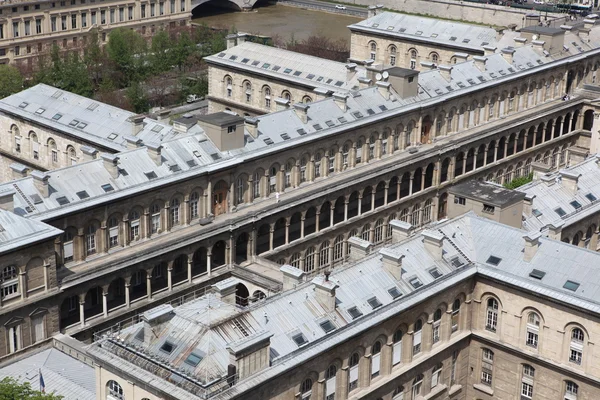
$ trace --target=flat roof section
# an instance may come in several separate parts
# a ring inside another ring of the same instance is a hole
[[[513,190],[507,189],[497,184],[489,182],[484,182],[476,180],[472,180],[454,186],[450,188],[449,193],[476,200],[488,204],[496,206],[503,207],[513,204],[524,199],[525,195],[524,193]]]

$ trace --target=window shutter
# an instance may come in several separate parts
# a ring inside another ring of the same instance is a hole
[[[64,243],[64,257],[66,258],[73,257],[73,242],[66,242],[68,243]]]
[[[329,396],[335,393],[336,389],[336,377],[334,376],[326,381],[326,396]]]
[[[130,222],[130,226],[133,227],[137,227],[138,225],[139,227],[140,221],[138,218],[137,220],[133,220]]]
[[[436,386],[437,386],[438,383],[439,373],[440,372],[436,371],[432,374],[431,382],[431,386],[432,388]]]
[[[39,152],[39,143],[34,141],[33,143],[32,141],[32,147],[33,151],[38,152]]]
[[[583,343],[574,341],[571,341],[570,346],[570,348],[579,352],[583,352]]]
[[[401,362],[402,348],[402,343],[401,341],[397,343],[394,343],[393,346],[393,363],[394,365],[399,363]]]
[[[371,372],[372,374],[373,375],[379,372],[380,371],[380,367],[381,353],[379,353],[372,356]]]
[[[118,237],[119,229],[119,228],[120,227],[117,226],[109,228],[109,236],[112,237]]]
[[[355,367],[351,367],[349,371],[349,378],[350,376],[349,382],[353,382],[357,380],[358,380],[358,366],[353,366]]]
[[[34,341],[37,342],[41,341],[41,340],[45,339],[44,319],[42,315],[33,319],[33,323],[34,327],[35,337]]]
[[[419,331],[414,333],[413,345],[417,345],[421,344],[422,331]]]

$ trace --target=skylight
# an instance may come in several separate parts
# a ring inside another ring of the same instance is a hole
[[[95,103],[90,103],[90,105],[86,108],[91,111],[95,110],[98,106],[100,104],[93,102]]]
[[[216,161],[216,160],[220,160],[221,159],[221,155],[217,153],[213,153],[212,155],[211,153],[211,158]]]
[[[496,266],[498,266],[502,259],[496,256],[492,255],[490,255],[486,262],[487,263]]]
[[[544,214],[537,209],[533,209],[532,212],[532,213],[535,217],[539,217]]]
[[[240,61],[245,64],[249,62],[249,59],[248,58],[244,58]]]
[[[314,127],[314,129],[318,131],[322,130],[322,126],[320,124],[316,124],[312,126]]]
[[[272,70],[277,72],[278,71],[282,68],[281,67],[276,65],[276,66],[273,67]]]
[[[326,320],[322,322],[321,321],[320,325],[322,329],[323,329],[325,333],[328,333],[334,330],[336,328],[330,320]]]
[[[585,196],[588,200],[592,201],[592,202],[597,200],[596,196],[591,193],[586,194]]]
[[[292,72],[292,69],[288,68],[287,67],[284,71],[284,73],[288,74]]]
[[[35,204],[39,204],[43,202],[42,198],[37,194],[33,194],[30,196],[34,203]]]
[[[73,120],[69,123],[69,126],[77,126],[79,123],[79,121],[75,119]]]
[[[161,351],[165,352],[170,354],[174,349],[177,346],[168,340],[164,342],[160,348]]]
[[[570,202],[570,206],[571,205],[576,209],[578,209],[582,207],[582,205],[576,200],[574,200]]]
[[[169,166],[169,170],[172,172],[176,172],[181,171],[181,169],[179,165],[178,164],[174,164]]]
[[[300,76],[302,73],[302,71],[295,71],[293,75],[296,76]]]
[[[191,353],[186,359],[184,362],[188,365],[195,367],[202,361],[203,357],[195,353]]]
[[[316,76],[313,74],[308,74],[306,78],[310,80],[311,80]]]
[[[52,119],[57,121],[61,119],[59,118],[62,118],[62,114],[58,113],[56,113],[52,118]]]
[[[283,140],[289,140],[290,138],[290,137],[287,133],[283,133],[280,135]]]
[[[193,152],[194,156],[197,156],[195,157],[199,158],[201,157],[201,153],[198,150],[194,150]]]
[[[421,281],[420,281],[418,277],[414,277],[409,280],[409,283],[416,289],[422,286],[423,285]]]
[[[41,114],[46,111],[45,110],[44,108],[38,108],[35,113],[37,114]]]
[[[381,111],[386,111],[388,110],[386,106],[384,105],[380,105],[379,107]]]
[[[252,66],[256,66],[261,62],[259,61],[253,61],[252,64]]]
[[[89,198],[89,193],[88,195],[87,191],[83,190],[76,193],[76,194],[80,199],[84,199]]]
[[[263,69],[267,69],[270,68],[271,65],[268,63],[264,63],[262,66]]]
[[[80,122],[77,126],[78,129],[85,129],[83,128],[87,127],[88,124],[84,122]]]
[[[359,317],[363,315],[361,311],[356,307],[352,307],[347,310],[350,315],[353,319],[357,319]]]
[[[541,280],[546,274],[546,272],[537,269],[533,269],[530,273],[529,276],[536,279]]]
[[[193,167],[197,166],[197,162],[194,160],[190,160],[186,161],[187,164],[190,168]]]
[[[23,102],[21,103],[20,103],[18,107],[23,109],[27,107],[30,104],[27,102]]]
[[[403,295],[397,287],[393,287],[389,289],[388,288],[388,292],[393,299],[395,299]]]
[[[113,140],[117,138],[118,136],[118,134],[116,133],[112,133],[107,137],[109,140]]]
[[[334,127],[335,125],[335,123],[333,121],[329,120],[325,122],[328,127]]]
[[[580,284],[576,282],[569,280],[567,280],[564,285],[563,288],[576,292],[580,285]]]
[[[264,141],[264,143],[268,145],[272,145],[274,143],[271,138],[265,138]]]
[[[373,115],[376,113],[370,108],[366,110],[368,114],[369,115]]]
[[[144,173],[146,177],[150,180],[157,178],[157,176],[155,172],[153,171],[149,171]]]
[[[442,276],[442,275],[437,268],[432,268],[434,269],[429,270],[429,272],[432,276],[435,280],[436,279]]]
[[[156,125],[150,130],[153,132],[157,133],[161,132],[164,128],[163,126],[156,124],[158,125]]]
[[[560,207],[559,207],[554,210],[560,217],[562,217],[566,215],[566,212]]]
[[[228,58],[231,60],[235,60],[234,61],[238,58],[236,55],[232,55]]]
[[[109,192],[114,190],[113,186],[110,184],[105,184],[100,187],[106,192]]]
[[[297,345],[299,347],[300,347],[308,343],[308,341],[304,336],[302,333],[301,333],[294,335],[292,338]]]
[[[58,197],[56,200],[59,204],[60,205],[65,205],[70,203],[70,201],[64,196],[60,196],[62,197]]]
[[[382,304],[378,299],[377,297],[373,297],[367,300],[367,301],[372,308],[373,309],[375,309],[382,306]]]
[[[297,133],[302,136],[306,134],[306,131],[302,128],[301,128],[297,130]]]
[[[363,116],[363,114],[359,111],[355,111],[357,112],[353,112],[352,115],[356,118],[362,118]]]

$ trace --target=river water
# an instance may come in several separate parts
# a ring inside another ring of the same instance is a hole
[[[295,7],[274,4],[255,7],[252,12],[236,12],[231,10],[206,6],[201,6],[194,13],[193,23],[203,23],[209,26],[219,28],[228,28],[235,27],[237,31],[280,38],[286,42],[293,38],[297,40],[305,39],[311,35],[323,35],[333,40],[343,39],[350,43],[350,33],[347,26],[361,20],[360,18],[337,14],[303,9]]]

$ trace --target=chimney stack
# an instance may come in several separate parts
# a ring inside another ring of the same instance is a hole
[[[348,94],[342,93],[334,93],[333,95],[334,103],[338,106],[339,106],[342,111],[345,112],[347,111],[347,102]]]
[[[478,56],[474,56],[473,58],[475,66],[480,70],[480,71],[485,72],[486,68],[487,57]]]
[[[295,288],[303,282],[303,278],[306,273],[298,268],[286,264],[282,266],[281,265],[280,270],[283,274],[283,291],[291,290]]]
[[[238,379],[241,380],[249,376],[260,372],[269,367],[270,363],[270,340],[274,333],[264,330],[259,330],[259,331],[241,339],[229,343],[225,346],[229,353],[229,362],[228,371],[233,372],[238,375],[231,378],[230,384],[232,385],[236,383]]]
[[[243,33],[238,33],[237,36],[237,43],[240,44],[246,42],[247,38],[247,35]]]
[[[331,97],[330,96],[332,92],[331,90],[325,88],[317,87],[318,88],[314,88],[313,91],[315,93],[317,101],[325,99],[329,97]]]
[[[544,50],[545,42],[546,41],[539,40],[535,40],[531,42],[534,49],[539,51],[541,52]]]
[[[230,34],[226,36],[226,40],[227,48],[228,49],[235,47],[237,43],[237,34]]]
[[[389,222],[392,228],[392,243],[397,243],[402,241],[408,238],[411,234],[412,226],[410,223],[399,220],[393,220]]]
[[[147,150],[150,157],[158,167],[162,165],[162,157],[161,155],[162,147],[161,145],[151,144],[146,144]]]
[[[117,178],[119,174],[118,169],[118,163],[119,159],[118,155],[105,153],[101,155],[105,169],[107,170],[112,178],[115,179]]]
[[[301,103],[298,103],[294,104],[294,110],[296,114],[304,125],[308,123],[308,110],[310,106],[307,104]]]
[[[290,104],[290,100],[285,99],[281,98],[277,98],[275,99],[276,107],[276,111],[280,111],[288,109]]]
[[[12,171],[12,175],[13,179],[18,179],[26,177],[29,170],[25,165],[18,163],[12,163],[11,165],[10,163],[10,168]]]
[[[376,5],[372,5],[368,7],[368,18],[371,18],[377,15],[377,7]]]
[[[563,220],[556,220],[548,225],[548,237],[551,239],[560,241],[562,236],[562,229],[565,223]]]
[[[430,253],[434,260],[438,261],[442,261],[443,250],[443,246],[444,236],[440,233],[435,231],[429,230],[425,230],[422,234],[424,239],[423,241],[425,249]]]
[[[513,64],[513,56],[515,52],[515,50],[511,48],[506,48],[501,50],[502,55],[505,60],[511,65]]]
[[[359,83],[359,89],[362,89],[370,87],[372,84],[372,80],[364,77],[361,77],[358,79]]]
[[[332,281],[328,279],[328,276],[321,276],[319,275],[312,280],[312,282],[315,286],[315,292],[317,300],[322,307],[328,312],[334,312],[336,308],[336,289],[338,285]]]
[[[527,41],[527,39],[522,37],[514,37],[515,47],[521,47],[525,45]]]
[[[375,83],[377,84],[376,85],[380,94],[387,100],[389,100],[391,95],[391,85],[389,82],[379,81]]]
[[[484,52],[484,56],[489,56],[495,54],[497,50],[497,47],[490,45],[485,45],[484,47],[483,45]]]
[[[440,65],[438,68],[442,77],[447,81],[450,82],[451,80],[451,74],[453,67],[451,66]]]
[[[535,255],[540,245],[540,241],[539,240],[542,235],[539,231],[534,231],[526,234],[522,237],[525,239],[524,256],[524,262],[530,262]]]
[[[126,140],[127,144],[127,148],[128,150],[132,150],[142,146],[143,145],[143,141],[139,138],[129,135],[127,135],[123,137]]]
[[[226,303],[236,305],[236,292],[237,284],[240,283],[238,278],[231,277],[212,285],[212,287],[216,294],[222,301]]]
[[[9,189],[2,191],[0,194],[0,209],[2,209],[10,212],[14,212],[14,198],[15,190],[13,189]]]
[[[155,113],[157,117],[157,121],[161,122],[168,121],[171,111],[167,109],[161,109],[155,112]]]
[[[140,114],[131,117],[130,119],[132,123],[132,135],[135,136],[140,133],[143,129],[145,116]]]
[[[542,176],[547,174],[551,170],[550,166],[544,163],[538,161],[531,163],[531,167],[533,175],[533,180],[540,180]]]
[[[383,267],[399,282],[402,278],[402,261],[405,256],[403,254],[399,254],[392,250],[388,248],[384,248],[379,251],[380,255],[381,253]]]
[[[92,147],[88,146],[81,146],[81,150],[83,155],[83,158],[82,156],[84,162],[95,160],[98,153],[98,150]]]
[[[537,195],[525,194],[524,200],[523,203],[523,213],[528,216],[532,215],[533,206],[533,202],[536,196]]]
[[[31,171],[31,175],[33,178],[35,188],[39,191],[44,198],[49,198],[49,182],[48,184],[49,176],[47,174],[37,170]]]
[[[350,254],[349,259],[352,261],[357,261],[361,260],[370,254],[371,248],[371,243],[358,237],[350,237],[347,242],[350,247]]]
[[[349,63],[347,64],[346,65],[346,70],[347,72],[346,77],[346,81],[351,81],[354,77],[356,74],[357,64],[355,63]]]
[[[251,117],[246,117],[245,120],[245,127],[249,134],[255,139],[258,137],[258,127],[259,121],[257,118]]]
[[[562,170],[559,172],[561,177],[562,186],[569,190],[573,195],[576,195],[578,191],[578,180],[581,175],[567,170]]]

